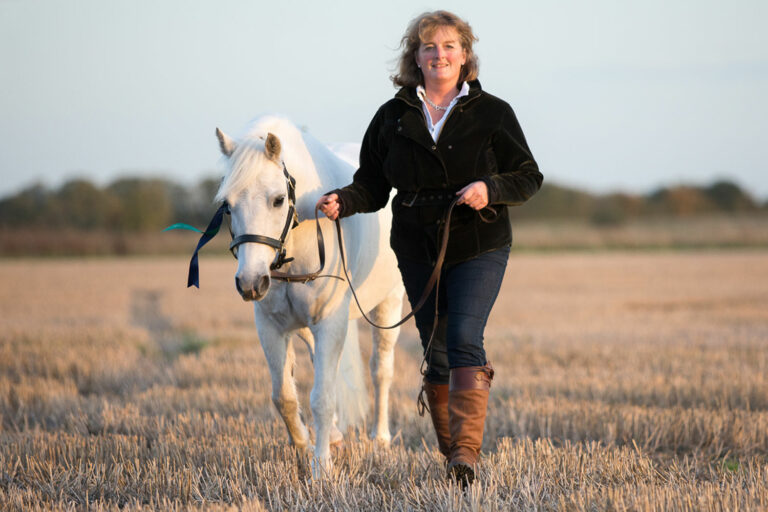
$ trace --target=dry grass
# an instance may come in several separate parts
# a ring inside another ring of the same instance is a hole
[[[513,254],[501,297],[486,332],[488,353],[497,370],[486,431],[482,482],[465,495],[445,481],[428,420],[416,414],[419,350],[412,325],[405,330],[396,354],[399,375],[392,392],[393,447],[382,451],[354,432],[337,455],[334,473],[314,481],[307,477],[307,460],[295,454],[269,400],[269,378],[251,319],[251,310],[232,290],[233,259],[203,257],[201,291],[184,289],[187,259],[0,260],[0,304],[3,326],[0,336],[0,509],[207,510],[365,509],[466,510],[766,510],[768,501],[768,251],[668,253]],[[311,376],[307,356],[301,349],[297,374],[306,412]]]

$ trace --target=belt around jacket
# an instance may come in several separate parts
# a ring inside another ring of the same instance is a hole
[[[399,199],[402,205],[407,207],[428,206],[447,206],[456,196],[455,191],[441,189],[439,190],[430,190],[408,191],[398,193]]]

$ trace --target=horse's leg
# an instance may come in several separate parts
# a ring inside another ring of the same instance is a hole
[[[267,360],[272,382],[272,400],[287,427],[291,440],[298,450],[303,451],[307,449],[309,438],[308,430],[300,418],[298,401],[293,373],[295,355],[289,334],[281,331],[269,321],[261,317],[257,322],[260,341]]]
[[[314,376],[314,382],[310,397],[310,402],[314,420],[315,430],[315,444],[313,462],[313,474],[318,477],[321,469],[330,469],[332,465],[330,450],[330,438],[334,427],[333,423],[336,405],[335,389],[339,362],[348,322],[348,307],[341,307],[333,315],[314,325],[312,329],[315,341]]]
[[[383,445],[388,445],[391,439],[388,410],[389,393],[393,375],[394,359],[394,348],[400,331],[399,327],[394,329],[372,329],[373,348],[370,360],[370,367],[374,389],[374,412],[372,438]],[[403,287],[399,287],[389,294],[386,299],[375,307],[371,312],[372,320],[379,325],[392,325],[400,319],[403,297]]]
[[[296,333],[297,335],[307,346],[311,360],[314,365],[314,338],[311,331],[308,327],[300,328]],[[330,436],[330,444],[333,446],[340,446],[343,441],[343,436],[337,427],[337,418],[335,414],[333,425]]]
[[[306,345],[309,352],[310,359],[314,364],[314,339],[311,331],[308,327],[304,327],[297,330],[296,334]]]

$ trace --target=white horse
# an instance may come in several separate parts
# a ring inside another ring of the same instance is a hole
[[[276,249],[263,243],[249,243],[237,246],[238,267],[235,278],[237,288],[245,301],[254,301],[255,321],[272,379],[272,400],[286,424],[292,442],[300,450],[309,448],[309,433],[300,416],[293,372],[294,356],[291,338],[294,333],[308,345],[314,364],[314,382],[310,397],[315,430],[312,464],[314,473],[331,467],[330,443],[341,441],[341,434],[335,424],[337,417],[342,429],[360,420],[367,406],[367,393],[363,379],[356,324],[360,314],[354,304],[346,281],[324,277],[306,283],[291,283],[270,278],[270,267],[276,259]],[[287,256],[294,259],[280,268],[280,273],[301,274],[314,272],[319,266],[314,207],[321,194],[350,182],[355,168],[286,120],[278,117],[262,117],[251,124],[244,137],[234,140],[217,129],[217,136],[228,168],[215,199],[229,203],[233,238],[248,233],[279,239],[289,216],[289,185],[284,169],[295,179],[296,210],[300,224],[289,232],[285,245]],[[394,255],[388,244],[391,216],[386,208],[377,214],[357,215],[343,220],[344,243],[350,276],[369,317],[379,325],[393,325],[400,317],[404,290]],[[370,362],[375,400],[371,437],[384,445],[389,445],[388,395],[393,373],[394,347],[400,329],[385,330],[373,329],[373,353]],[[320,221],[325,240],[326,262],[324,273],[343,276],[333,224],[323,217]]]

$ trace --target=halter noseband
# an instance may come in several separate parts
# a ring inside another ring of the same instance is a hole
[[[294,259],[286,256],[285,241],[290,230],[298,226],[298,218],[295,206],[296,197],[295,190],[295,180],[290,174],[283,162],[283,173],[285,177],[287,186],[289,206],[285,223],[279,239],[261,235],[245,234],[235,237],[230,226],[230,233],[233,238],[229,248],[237,260],[237,248],[244,243],[260,243],[274,248],[276,252],[275,257],[270,266],[270,276],[274,279],[289,282],[307,283],[321,277],[326,277],[344,280],[339,276],[321,274],[325,264],[325,252],[323,236],[318,217],[318,207],[315,208],[315,223],[318,248],[319,269],[313,272],[304,274],[289,274],[275,270]],[[187,287],[194,286],[199,288],[199,268],[198,253],[218,232],[223,221],[223,216],[231,214],[229,204],[225,201],[218,208],[204,232],[186,224],[175,224],[165,229],[188,229],[202,234],[190,260]]]
[[[243,234],[235,237],[230,226],[230,232],[232,239],[229,249],[237,260],[237,250],[238,246],[244,243],[260,243],[274,248],[276,252],[275,257],[270,266],[270,270],[276,270],[286,263],[295,259],[286,256],[285,241],[290,230],[298,226],[298,218],[295,206],[296,197],[295,192],[295,179],[291,176],[283,161],[283,173],[286,179],[289,207],[285,223],[279,239],[257,234]],[[230,214],[229,206],[225,201],[225,213]]]

